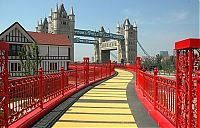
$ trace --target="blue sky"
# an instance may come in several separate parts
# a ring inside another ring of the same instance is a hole
[[[187,38],[192,37],[199,38],[199,0],[132,0],[63,0],[63,2],[68,13],[69,13],[71,6],[73,6],[76,17],[76,28],[98,30],[102,24],[107,32],[109,28],[114,34],[116,31],[116,26],[118,22],[122,24],[126,16],[128,16],[131,22],[136,21],[138,26],[138,39],[149,54],[154,55],[158,54],[160,50],[168,50],[171,55],[174,47],[174,42]],[[49,15],[50,8],[55,8],[56,3],[61,3],[61,0],[0,0],[0,33],[4,30],[16,21],[17,21],[27,30],[31,31],[35,31],[35,27],[39,19]],[[78,44],[75,48],[75,53],[76,59],[81,60],[83,56],[93,57],[93,45],[89,45],[85,44],[82,45]],[[140,56],[144,55],[140,48],[138,48],[138,53]]]

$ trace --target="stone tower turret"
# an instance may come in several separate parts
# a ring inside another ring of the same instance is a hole
[[[74,11],[72,6],[70,11],[69,18],[69,25],[70,31],[69,36],[70,40],[72,43],[71,52],[70,50],[71,55],[70,53],[71,57],[70,56],[71,60],[74,60],[74,45],[73,41],[74,43],[73,39],[74,41],[74,36],[75,22],[75,16]]]
[[[48,17],[48,33],[52,33],[53,31],[53,27],[52,29],[53,25],[52,27],[53,19],[52,21],[53,17],[53,12],[51,7],[50,13]]]
[[[118,22],[117,27],[117,32],[119,35],[120,32],[120,28],[121,30],[120,25]]]
[[[36,27],[36,31],[39,32],[43,32],[43,31],[42,27],[43,29],[42,22],[42,17],[39,22],[38,20],[38,26]]]
[[[125,50],[126,58],[126,62],[130,61],[129,60],[129,32],[130,22],[128,18],[126,18],[124,24],[124,31],[125,45]]]
[[[58,9],[58,4],[57,4],[53,13],[53,19],[52,17],[53,21],[53,29],[52,33],[54,34],[58,34],[59,28],[59,20],[58,22],[59,18],[59,16],[58,12],[59,14]]]
[[[43,23],[43,31],[44,33],[48,33],[48,22],[46,16]]]

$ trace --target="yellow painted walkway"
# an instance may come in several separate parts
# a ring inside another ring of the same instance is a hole
[[[75,103],[69,109],[54,125],[53,127],[56,128],[62,128],[67,127],[69,128],[74,127],[78,128],[85,127],[100,128],[104,127],[109,128],[123,127],[136,128],[137,126],[129,108],[129,106],[127,102],[126,92],[126,88],[133,76],[132,74],[126,71],[121,70],[117,70],[119,74],[115,77],[104,82],[92,89],[85,94]]]

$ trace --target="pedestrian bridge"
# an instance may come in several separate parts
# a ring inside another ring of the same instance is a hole
[[[87,127],[133,127],[131,128],[137,127],[137,125],[129,107],[129,105],[127,101],[126,93],[126,89],[128,84],[133,77],[133,74],[129,72],[121,70],[117,70],[119,74],[113,78],[110,79],[103,82],[96,86],[92,89],[79,98],[79,100],[72,105],[61,117],[53,126],[54,128],[66,126],[71,127],[80,127],[78,126]]]
[[[200,55],[200,39],[186,39],[175,44],[176,54],[176,80],[157,75],[158,71],[156,67],[153,74],[145,70],[141,65],[141,58],[137,57],[135,65],[123,65],[113,64],[110,62],[102,64],[89,64],[89,58],[84,58],[83,64],[70,65],[71,70],[67,71],[61,68],[60,72],[52,74],[43,74],[42,68],[38,71],[38,75],[16,79],[8,80],[7,62],[8,56],[8,51],[5,50],[4,43],[0,49],[1,53],[0,70],[0,97],[0,127],[11,127],[9,128],[18,127],[95,127],[161,127],[166,128],[181,127],[195,128],[199,127],[200,121],[200,73],[199,69]]]

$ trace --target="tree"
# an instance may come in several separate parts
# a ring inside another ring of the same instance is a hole
[[[38,67],[41,62],[41,59],[39,57],[39,50],[37,45],[35,44],[37,43],[33,43],[31,44],[24,44],[21,48],[20,52],[18,53],[20,58],[21,65],[24,72],[24,75],[36,75],[38,70]]]
[[[161,61],[163,58],[163,57],[158,54],[157,53],[155,60],[155,66],[160,70],[162,70]]]
[[[144,66],[147,70],[148,71],[152,70],[155,65],[154,63],[154,59],[150,57],[145,57],[142,62],[142,66]]]
[[[165,70],[163,71],[169,73],[170,76],[170,73],[174,72],[176,68],[175,67],[175,57],[173,56],[171,56],[167,58],[163,58],[161,62],[162,69]]]

